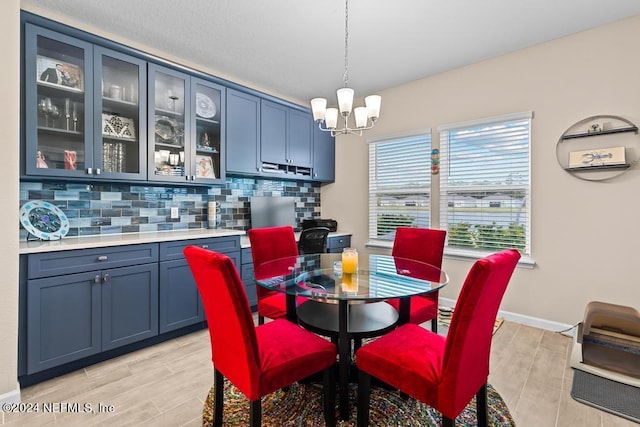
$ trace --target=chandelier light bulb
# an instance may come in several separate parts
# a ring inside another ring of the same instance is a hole
[[[327,128],[332,130],[337,128],[338,109],[336,108],[327,108],[325,114],[325,124]]]
[[[327,102],[326,98],[314,98],[311,100],[311,104],[313,115],[314,121],[321,121],[325,119],[325,114]]]
[[[345,116],[345,117],[350,115],[353,106],[354,90],[350,88],[345,87],[337,90],[337,96],[339,108],[341,115]]]
[[[355,118],[356,128],[361,129],[366,127],[367,123],[367,108],[365,107],[356,107],[354,110],[354,114]]]
[[[374,121],[379,117],[381,104],[381,96],[377,95],[370,95],[365,98],[365,103],[368,115],[368,118]]]

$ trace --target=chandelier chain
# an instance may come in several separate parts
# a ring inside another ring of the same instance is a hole
[[[345,69],[343,77],[345,87],[348,87],[348,36],[349,32],[348,27],[348,0],[345,0],[345,56],[344,54]]]

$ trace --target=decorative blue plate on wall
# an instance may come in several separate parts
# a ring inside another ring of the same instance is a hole
[[[65,236],[69,231],[69,221],[65,213],[59,208],[51,203],[40,200],[35,200],[25,203],[20,210],[20,223],[30,234],[42,240],[58,240]]]

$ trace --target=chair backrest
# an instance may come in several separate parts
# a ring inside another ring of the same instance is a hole
[[[412,259],[432,265],[441,269],[446,235],[446,230],[421,228],[397,227],[395,236],[392,255],[398,257]]]
[[[330,231],[329,228],[323,227],[314,227],[312,228],[304,229],[300,235],[298,245],[298,250],[300,254],[317,254],[326,252],[327,241],[327,237]]]
[[[440,412],[460,413],[487,380],[489,373],[489,357],[494,324],[501,301],[520,256],[516,249],[508,249],[476,261],[469,272],[458,297],[447,336],[444,357],[441,385],[439,389],[439,401],[449,408]]]
[[[254,268],[254,273],[255,277],[262,277],[275,275],[273,271],[265,271],[261,266],[261,264],[275,259],[287,257],[294,257],[298,255],[298,249],[293,229],[291,226],[280,226],[276,227],[256,228],[248,230],[248,234],[251,245],[251,250]],[[261,286],[256,286],[257,295],[259,299],[274,292],[266,289]]]
[[[243,284],[231,259],[225,255],[193,246],[187,246],[183,252],[192,272],[202,300],[210,334],[213,366],[219,371],[246,395],[257,388],[260,375],[259,354],[256,333],[250,308]]]

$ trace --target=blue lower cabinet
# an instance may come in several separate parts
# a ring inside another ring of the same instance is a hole
[[[27,374],[33,373],[157,335],[158,331],[158,280],[157,263],[151,264],[28,280],[27,313],[27,339],[28,351]]]
[[[157,264],[143,265],[119,268],[102,272],[103,282],[101,287],[102,319],[102,351],[108,350],[158,335],[158,271]]]
[[[101,352],[101,281],[99,271],[89,273],[82,273],[28,281],[27,316],[27,346],[28,350],[27,373],[30,374],[89,356]]]
[[[202,322],[206,319],[196,284],[188,264],[183,255],[183,250],[186,246],[193,245],[225,254],[233,260],[238,269],[240,265],[240,249],[238,237],[225,237],[221,238],[197,239],[185,241],[164,242],[160,244],[160,256],[159,269],[160,273],[159,284],[160,293],[159,302],[159,318],[160,322],[159,329],[160,333],[164,333]]]
[[[194,244],[223,253],[232,258],[239,271],[241,266],[239,236],[189,240],[31,254],[21,261],[21,317],[23,324],[20,329],[20,373],[28,376],[72,362],[155,337],[161,334],[204,322],[204,311],[194,279],[181,251],[186,245]]]
[[[197,288],[189,267],[185,259],[172,261],[160,262],[160,333],[171,331],[200,322],[204,321],[204,313]]]

